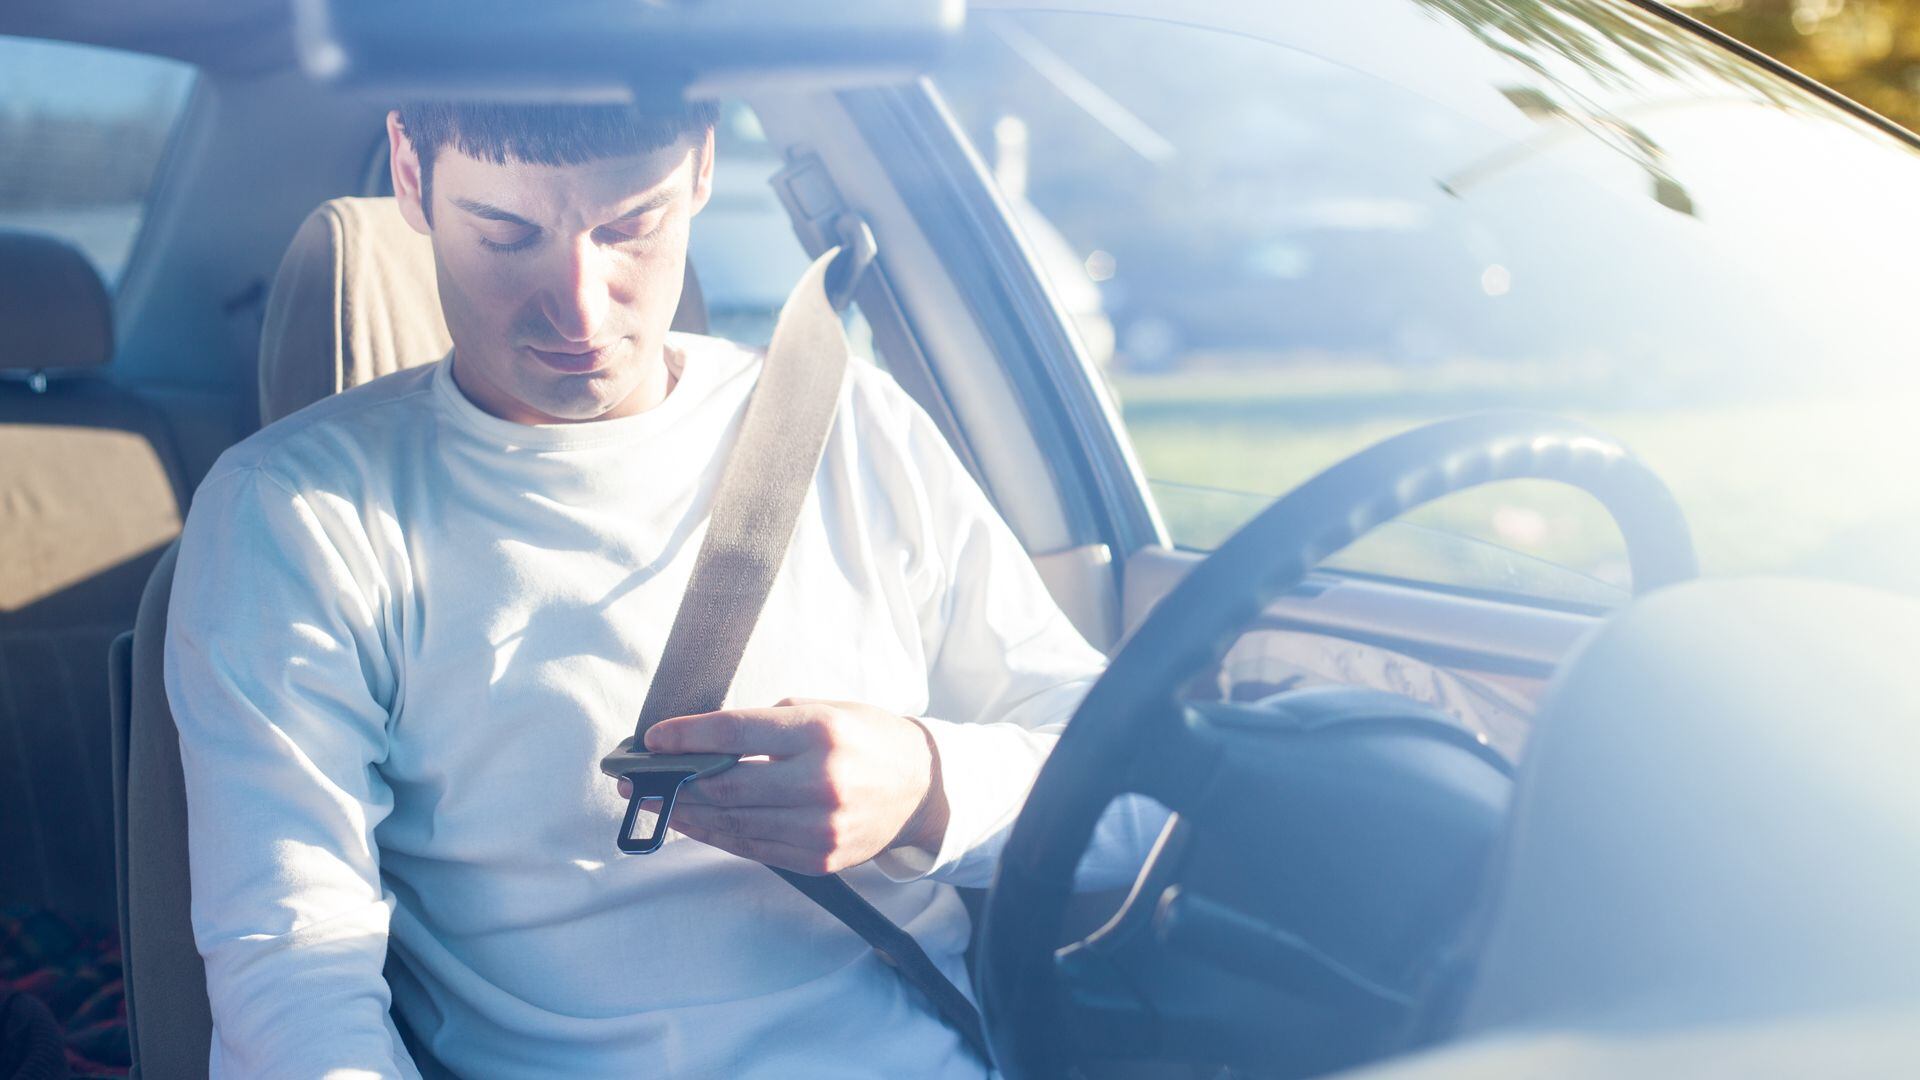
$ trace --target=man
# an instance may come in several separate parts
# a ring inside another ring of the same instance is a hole
[[[661,722],[649,749],[760,756],[686,788],[661,852],[632,859],[612,847],[625,801],[595,766],[631,728],[699,548],[718,475],[762,357],[728,342],[666,331],[679,298],[689,227],[712,190],[712,111],[648,117],[622,107],[417,107],[389,114],[393,182],[401,213],[433,242],[452,355],[331,398],[267,428],[224,454],[194,498],[173,590],[166,673],[186,770],[196,940],[207,964],[215,1076],[410,1076],[414,1068],[389,1019],[390,1002],[431,1056],[463,1075],[980,1076],[985,1068],[863,941],[755,862],[813,873],[840,870],[960,982],[969,922],[951,885],[980,885],[1044,754],[1103,662],[1050,602],[1025,555],[924,415],[877,369],[856,363],[795,536],[722,712]]]

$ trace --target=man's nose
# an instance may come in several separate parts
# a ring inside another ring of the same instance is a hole
[[[602,328],[610,308],[610,297],[604,253],[589,237],[582,237],[564,251],[562,265],[554,271],[555,277],[543,298],[543,311],[553,328],[570,343],[586,343],[592,341]]]

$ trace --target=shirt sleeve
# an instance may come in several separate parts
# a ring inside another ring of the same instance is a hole
[[[919,718],[936,747],[950,822],[937,850],[897,847],[876,858],[875,866],[898,883],[928,877],[962,887],[988,886],[1002,847],[1038,772],[1065,725],[1106,665],[1104,656],[1088,644],[1055,603],[1023,548],[928,417],[909,400],[902,400],[908,416],[906,456],[920,481],[922,525],[940,583],[922,611],[923,636],[930,642],[929,715]],[[1107,888],[1132,880],[1166,815],[1146,800],[1129,797],[1118,800],[1102,819],[1076,879],[1080,889]]]
[[[370,545],[350,527],[325,525],[310,502],[257,467],[217,471],[197,494],[183,534],[171,597],[165,656],[165,685],[178,729],[187,800],[193,931],[205,964],[214,1028],[210,1065],[212,1076],[418,1077],[387,1015],[390,999],[383,972],[392,899],[382,891],[373,831],[391,809],[392,796],[375,767],[386,756],[388,707],[395,686],[370,585],[378,580]]]

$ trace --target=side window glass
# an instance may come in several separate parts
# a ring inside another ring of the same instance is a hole
[[[184,63],[108,49],[0,35],[0,228],[48,232],[75,244],[94,264],[111,291],[117,286],[141,226],[148,197],[172,131],[184,109],[193,83],[195,69]]]
[[[1911,548],[1920,531],[1920,489],[1891,479],[1886,462],[1906,459],[1920,388],[1907,322],[1920,220],[1920,155],[1781,80],[1629,6],[1548,1],[1510,19],[1444,0],[1385,0],[1351,11],[1340,5],[1207,6],[1156,16],[991,11],[969,21],[968,40],[935,80],[1116,398],[1159,509],[1179,546],[1209,550],[1273,498],[1354,451],[1427,421],[1492,409],[1539,409],[1583,420],[1628,442],[1677,492],[1709,574],[1804,573],[1920,590]],[[1424,509],[1337,557],[1344,568],[1450,586],[1581,603],[1618,599],[1628,579],[1617,531],[1592,499],[1556,485],[1509,483],[1473,489]]]

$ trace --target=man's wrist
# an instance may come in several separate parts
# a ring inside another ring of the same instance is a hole
[[[928,752],[927,787],[920,803],[889,849],[910,846],[937,853],[941,848],[950,819],[950,810],[943,783],[939,750],[930,730],[915,718],[907,717],[922,734]]]

